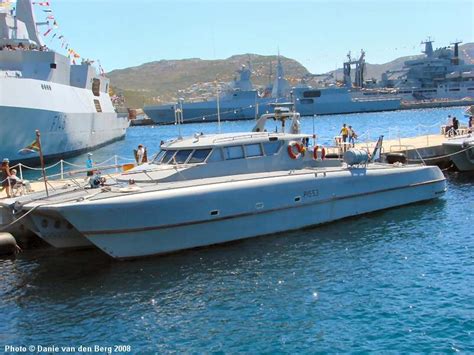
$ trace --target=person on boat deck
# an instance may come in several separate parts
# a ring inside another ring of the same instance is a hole
[[[17,170],[15,169],[11,169],[11,176],[9,177],[10,181],[10,187],[12,188],[12,192],[13,196],[15,194],[14,189],[16,188],[18,192],[18,188],[24,186],[27,192],[33,191],[31,190],[31,186],[29,180],[23,180],[19,178],[16,174],[17,174]],[[22,192],[19,193],[22,194]]]
[[[94,172],[95,171],[89,169],[92,169],[94,164],[92,158],[92,153],[88,153],[87,156],[88,157],[86,163],[86,169],[88,170],[87,173],[87,177],[93,176]]]
[[[468,125],[468,130],[471,134],[473,131],[473,117],[471,116],[469,116]]]
[[[1,167],[1,175],[0,179],[1,179],[2,186],[1,190],[5,189],[7,197],[11,197],[11,183],[10,178],[12,174],[11,173],[9,165],[9,160],[8,158],[4,158]]]
[[[353,129],[352,126],[349,126],[348,129],[349,144],[353,147],[355,147],[355,139],[357,138],[357,134],[356,133]]]
[[[451,115],[448,115],[447,121],[446,123],[445,134],[449,134],[450,130],[452,129],[453,123],[453,119]]]
[[[139,144],[138,147],[134,152],[135,159],[138,165],[140,165],[147,162],[148,161],[147,156],[147,152],[146,147],[145,147],[141,144]]]
[[[457,131],[459,128],[459,120],[455,117],[453,117],[453,122],[452,126],[453,130],[453,134],[454,136],[457,135]]]

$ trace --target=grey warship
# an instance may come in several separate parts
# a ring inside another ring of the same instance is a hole
[[[284,70],[279,56],[276,71],[276,77],[271,87],[267,88],[268,95],[260,95],[258,91],[254,89],[251,79],[251,65],[243,66],[237,71],[239,78],[234,80],[224,92],[220,96],[208,101],[190,102],[182,102],[159,105],[149,105],[144,107],[144,111],[151,120],[158,124],[172,124],[178,119],[184,123],[203,122],[214,122],[219,120],[240,120],[253,119],[257,118],[260,114],[267,113],[272,110],[270,104],[283,101],[287,101],[290,93],[290,87],[284,76]],[[179,116],[176,115],[178,110]]]
[[[460,41],[452,42],[453,48],[444,47],[433,50],[433,40],[429,39],[421,43],[425,45],[424,52],[424,57],[405,61],[402,69],[392,71],[388,71],[382,74],[382,78],[378,86],[386,88],[392,88],[397,90],[397,94],[404,100],[408,101],[442,99],[458,100],[468,97],[474,97],[474,64],[469,64],[460,59],[459,54],[459,47]]]
[[[23,154],[19,151],[29,144],[35,137],[36,128],[41,132],[43,153],[46,159],[50,160],[76,154],[99,147],[124,137],[129,124],[127,117],[118,117],[109,95],[109,81],[104,75],[99,75],[89,61],[76,65],[70,63],[70,59],[63,55],[47,48],[39,34],[31,1],[27,0],[16,0],[16,12],[5,7],[0,8],[0,119],[1,123],[0,134],[0,157],[8,158],[13,162],[29,162],[36,163],[39,159],[37,153]]]

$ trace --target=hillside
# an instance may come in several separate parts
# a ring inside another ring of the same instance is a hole
[[[229,58],[221,60],[203,60],[199,59],[163,60],[147,63],[140,66],[113,71],[107,74],[116,92],[123,92],[128,106],[135,107],[140,107],[145,103],[162,103],[176,100],[178,90],[185,90],[179,94],[187,100],[199,93],[200,89],[192,90],[195,84],[199,84],[209,90],[215,87],[216,80],[222,84],[231,81],[236,74],[236,70],[250,61],[252,68],[252,81],[256,87],[264,87],[269,83],[270,65],[274,74],[277,61],[277,56],[264,56],[251,54],[235,55]],[[287,79],[294,84],[298,83],[299,78],[309,73],[306,68],[293,59],[281,57]]]
[[[217,80],[221,86],[226,82],[230,82],[236,74],[236,70],[250,61],[253,73],[252,80],[255,86],[259,88],[265,87],[269,82],[270,66],[274,78],[277,56],[265,56],[254,54],[246,54],[242,55],[235,55],[229,58],[220,60],[204,60],[196,58],[179,60],[161,60],[143,64],[139,66],[113,71],[107,74],[110,78],[115,92],[125,95],[126,105],[130,107],[141,107],[145,104],[156,103],[175,102],[178,96],[178,90],[182,90],[179,95],[187,100],[204,98],[215,90]],[[422,56],[413,56],[401,57],[384,64],[366,64],[366,79],[374,78],[379,80],[382,73],[388,70],[402,69],[404,61]],[[294,85],[298,84],[301,78],[309,74],[308,70],[298,62],[289,58],[281,57],[287,79]],[[474,43],[468,43],[460,46],[460,57],[468,63],[474,63]],[[337,79],[342,79],[342,68],[330,73],[335,73]],[[308,84],[315,85],[315,82],[309,81]]]

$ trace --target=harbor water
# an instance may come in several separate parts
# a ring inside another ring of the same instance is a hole
[[[392,351],[397,352],[474,352],[474,174],[448,173],[448,192],[440,199],[365,215],[309,229],[128,262],[116,262],[97,251],[86,250],[70,252],[47,250],[24,251],[16,260],[0,259],[0,352],[7,346],[53,346],[86,347],[123,345],[122,353],[205,352],[285,352],[290,353]],[[368,131],[373,141],[380,133],[388,136],[389,127],[403,137],[439,132],[439,124],[444,122],[448,114],[454,114],[464,122],[461,108],[318,117],[314,119],[315,130],[320,140],[330,142],[344,123],[351,124],[360,136]],[[138,127],[129,129],[126,139],[94,152],[95,160],[104,160],[114,154],[131,156],[131,150],[142,142],[152,154],[161,141],[177,136],[177,127]],[[217,124],[194,124],[180,127],[183,135],[216,131]],[[251,129],[252,122],[222,122],[221,131],[238,131]],[[312,132],[313,118],[302,118],[303,131]],[[75,159],[77,163],[86,160],[83,156]]]

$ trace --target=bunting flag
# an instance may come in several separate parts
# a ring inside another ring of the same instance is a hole
[[[33,142],[32,142],[27,146],[26,147],[19,150],[18,153],[23,155],[32,153],[39,152],[39,144],[36,138]]]
[[[49,15],[49,17],[48,15],[46,19],[50,20],[54,20],[55,19],[54,15]]]
[[[43,9],[43,12],[50,13],[52,13],[52,10],[50,9]]]
[[[50,3],[48,2],[32,2],[32,4],[42,6],[50,6]]]
[[[59,27],[56,20],[54,20],[53,27],[56,29]]]
[[[9,0],[0,0],[0,8],[9,8],[11,4]]]
[[[49,28],[43,35],[45,38],[52,30],[52,28]]]

